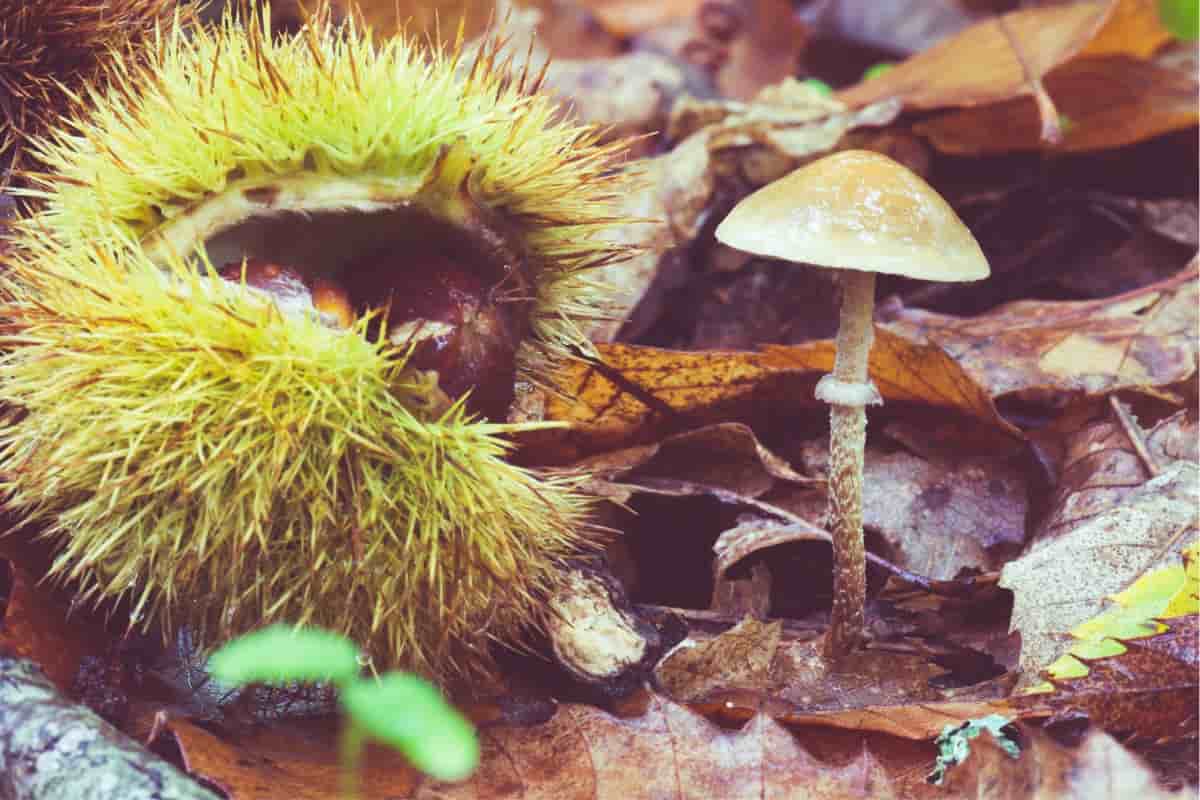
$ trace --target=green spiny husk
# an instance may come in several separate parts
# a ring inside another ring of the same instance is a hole
[[[350,23],[334,27],[325,12],[316,14],[304,31],[292,37],[272,37],[262,12],[242,21],[228,14],[216,30],[171,29],[149,58],[111,76],[113,91],[89,94],[89,113],[35,152],[50,174],[33,194],[45,207],[29,229],[33,238],[47,231],[67,245],[114,238],[135,239],[152,248],[163,234],[239,191],[305,175],[330,178],[364,176],[391,186],[420,186],[448,148],[469,159],[471,201],[501,217],[539,271],[530,280],[537,299],[533,322],[536,341],[552,347],[583,344],[571,320],[597,313],[598,291],[587,271],[627,254],[594,234],[622,221],[615,210],[630,178],[614,169],[625,144],[599,144],[597,129],[564,121],[558,103],[537,91],[541,78],[524,72],[514,77],[488,45],[471,65],[460,63],[459,48],[427,52],[398,37],[378,45]]]
[[[592,235],[612,220],[622,180],[612,169],[618,148],[596,144],[595,132],[558,119],[553,103],[495,65],[489,51],[468,71],[453,52],[419,53],[401,38],[377,48],[354,27],[334,28],[320,14],[295,38],[273,39],[259,14],[190,36],[173,26],[145,65],[132,63],[110,91],[90,93],[91,112],[41,144],[37,153],[50,174],[36,193],[42,211],[20,222],[0,315],[11,321],[0,341],[0,400],[11,408],[0,441],[0,467],[10,507],[42,525],[59,550],[52,572],[74,583],[87,600],[130,599],[135,620],[197,625],[213,641],[277,620],[323,625],[361,642],[381,662],[444,677],[488,666],[487,642],[515,644],[543,618],[543,598],[558,586],[561,562],[594,540],[575,478],[528,472],[506,462],[508,426],[473,420],[458,403],[445,411],[429,375],[405,368],[406,352],[371,334],[365,318],[350,331],[332,331],[310,316],[281,313],[268,297],[214,277],[199,239],[157,246],[200,208],[226,212],[246,188],[297,178],[412,187],[389,201],[414,202],[470,231],[482,213],[522,256],[534,296],[531,343],[534,369],[580,338],[571,321],[595,305],[595,288],[584,270],[623,255]]]

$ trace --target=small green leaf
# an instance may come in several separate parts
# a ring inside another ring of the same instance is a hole
[[[273,625],[232,640],[212,655],[208,664],[209,670],[219,681],[233,685],[252,683],[280,684],[298,681],[318,681],[327,680],[341,683],[353,680],[359,673],[359,651],[348,639],[334,633],[315,628],[295,628],[285,625]]]
[[[808,78],[801,82],[806,86],[814,90],[822,96],[829,97],[833,96],[833,90],[831,86],[822,80],[814,78]]]
[[[386,674],[377,680],[360,680],[342,689],[341,702],[346,712],[368,735],[397,749],[419,769],[440,780],[451,781],[465,779],[479,762],[479,744],[471,724],[446,702],[436,687],[413,675],[395,672]]]
[[[864,81],[879,77],[892,69],[896,66],[894,62],[879,62],[867,68],[863,74],[861,80]]]
[[[1200,37],[1200,0],[1159,0],[1158,7],[1160,18],[1164,26],[1175,36],[1184,40],[1194,40]]]

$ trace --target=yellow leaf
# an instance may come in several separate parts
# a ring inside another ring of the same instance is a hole
[[[1086,661],[1123,654],[1127,650],[1120,642],[1152,636],[1168,631],[1168,626],[1156,620],[1200,614],[1200,542],[1194,542],[1183,551],[1183,562],[1145,574],[1126,589],[1109,598],[1117,605],[1073,628],[1070,634],[1078,640],[1067,655],[1062,656],[1047,668],[1048,676],[1054,680],[1081,678],[1087,675]],[[1051,684],[1039,684],[1024,693],[1033,694],[1052,690]]]

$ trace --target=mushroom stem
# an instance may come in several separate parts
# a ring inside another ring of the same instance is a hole
[[[843,293],[836,347],[836,362],[831,381],[818,388],[818,397],[831,403],[829,494],[832,511],[832,533],[834,576],[831,621],[825,652],[832,660],[847,655],[859,644],[863,636],[866,592],[865,551],[862,518],[862,489],[866,422],[865,405],[875,393],[868,379],[868,357],[873,339],[874,273],[855,270],[846,270],[841,273]],[[850,391],[830,391],[836,388]]]

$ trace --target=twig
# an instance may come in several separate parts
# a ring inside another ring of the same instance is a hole
[[[1109,403],[1133,448],[1152,478],[1160,475],[1162,471],[1157,461],[1149,451],[1145,441],[1144,433],[1125,407],[1115,395],[1109,395]]]

